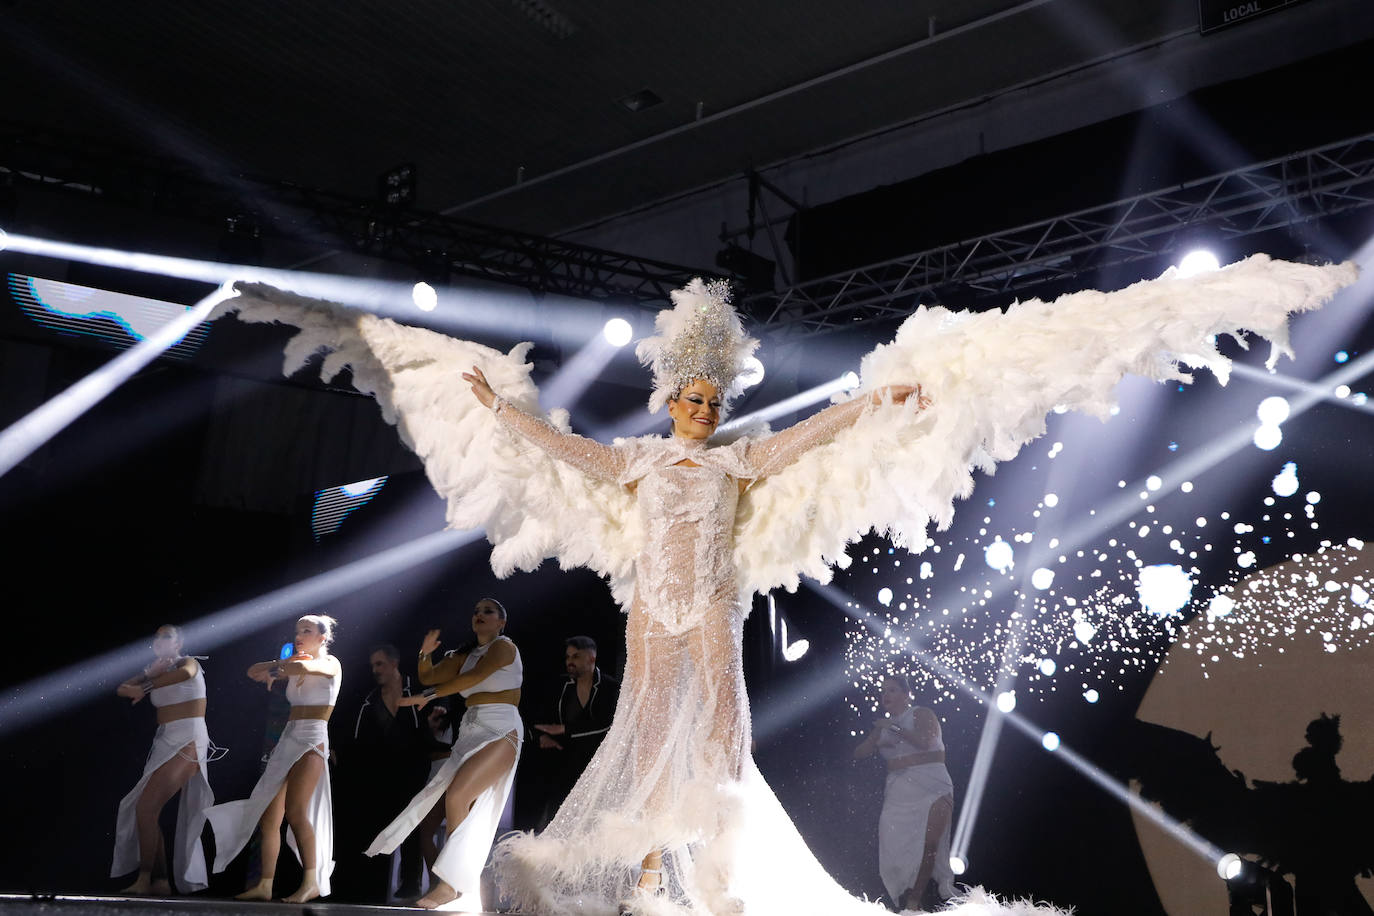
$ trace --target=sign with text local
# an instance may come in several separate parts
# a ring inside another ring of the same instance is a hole
[[[1302,0],[1199,0],[1199,29],[1203,34],[1250,20],[1262,15],[1274,12],[1304,1]]]

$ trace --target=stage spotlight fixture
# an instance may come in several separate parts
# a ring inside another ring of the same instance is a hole
[[[1051,587],[1054,580],[1054,574],[1053,570],[1043,567],[1039,567],[1033,572],[1031,578],[1031,585],[1038,590],[1045,590]]]
[[[962,875],[967,869],[967,863],[961,856],[951,856],[949,860],[951,871],[956,875]]]
[[[1262,424],[1276,426],[1281,424],[1289,417],[1291,410],[1289,402],[1285,398],[1278,396],[1271,396],[1262,400],[1257,407],[1257,415]]]
[[[217,250],[221,260],[231,264],[259,266],[263,260],[263,247],[261,223],[257,215],[250,212],[240,212],[225,218],[221,235],[217,243]]]
[[[4,230],[0,229],[0,251],[5,250],[7,243],[8,237]]]
[[[1244,860],[1235,853],[1227,853],[1217,861],[1217,873],[1223,879],[1229,881],[1239,876],[1242,870]]]
[[[997,709],[1003,713],[1010,713],[1015,709],[1016,703],[1015,690],[1009,690],[998,694],[996,700]]]
[[[630,342],[633,335],[633,328],[627,320],[619,317],[614,317],[606,322],[603,329],[603,336],[606,342],[617,348],[623,347]]]
[[[751,356],[746,359],[744,369],[738,378],[737,383],[741,389],[752,387],[763,381],[765,374],[765,368],[762,362],[755,356]]]
[[[411,205],[416,201],[416,166],[414,162],[399,164],[378,177],[378,196],[385,205],[399,208]]]
[[[1216,270],[1220,268],[1220,262],[1216,255],[1206,249],[1197,249],[1186,254],[1178,264],[1178,274],[1180,278],[1190,277],[1205,272]]]
[[[851,390],[857,387],[860,383],[859,377],[855,371],[850,371],[841,376],[841,381],[845,390]]]
[[[1334,356],[1334,361],[1339,364],[1346,363],[1349,359],[1349,353],[1344,350],[1340,350]],[[3,248],[3,232],[0,230],[0,248]]]
[[[617,100],[620,105],[632,113],[637,113],[663,103],[664,99],[651,89],[645,88],[637,92],[625,96]]]
[[[437,306],[437,290],[427,282],[422,281],[415,284],[412,291],[412,298],[416,306],[423,311],[433,311]]]
[[[1045,750],[1052,752],[1056,751],[1060,746],[1060,736],[1056,733],[1051,731],[1046,733],[1042,736],[1041,743]]]

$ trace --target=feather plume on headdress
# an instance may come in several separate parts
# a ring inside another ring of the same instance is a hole
[[[673,307],[661,310],[655,320],[656,335],[640,341],[635,350],[640,362],[653,371],[653,388],[648,404],[650,412],[656,412],[675,394],[696,379],[708,380],[718,389],[723,402],[727,402],[739,393],[738,383],[747,368],[746,364],[760,342],[746,334],[739,317],[732,305],[729,284],[723,281],[706,282],[696,277],[684,287],[671,293]]]

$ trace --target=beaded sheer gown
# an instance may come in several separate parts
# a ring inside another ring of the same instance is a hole
[[[787,820],[750,760],[750,720],[742,668],[742,629],[750,596],[741,593],[734,557],[734,536],[741,490],[788,466],[805,451],[854,423],[868,406],[863,399],[833,406],[780,434],[721,447],[681,438],[631,440],[610,446],[561,432],[499,399],[494,406],[502,426],[587,475],[632,490],[645,540],[635,560],[634,592],[629,601],[624,685],[610,732],[553,821],[542,834],[508,838],[497,851],[502,884],[522,912],[604,913],[634,885],[641,859],[649,850],[663,850],[665,895],[638,904],[640,912],[740,913],[750,895],[736,880],[744,873],[776,874],[765,861],[738,868],[740,852],[781,842],[776,829],[760,831],[764,824]],[[835,912],[833,905],[855,903],[827,876],[788,825],[794,840],[785,865],[794,874],[804,857],[815,873],[803,899],[782,907],[778,889],[766,889],[748,905],[748,912]],[[773,809],[765,820],[745,816],[748,806]],[[822,888],[834,899],[826,910],[814,896]]]
[[[955,501],[971,494],[975,470],[989,471],[1042,433],[1050,410],[1071,408],[1107,418],[1116,384],[1126,373],[1189,382],[1187,367],[1208,367],[1224,382],[1230,363],[1216,348],[1216,336],[1252,330],[1286,351],[1288,314],[1318,307],[1357,277],[1354,265],[1310,266],[1255,256],[1221,270],[1186,278],[1173,271],[1112,293],[1088,291],[978,314],[920,307],[861,363],[859,392],[919,381],[935,406],[869,404],[867,395],[838,404],[777,435],[714,446],[669,438],[635,438],[608,445],[571,435],[566,411],[541,412],[524,343],[506,352],[280,290],[245,283],[218,310],[251,322],[280,322],[301,329],[286,349],[286,375],[324,352],[320,374],[327,380],[350,368],[354,387],[377,398],[383,416],[418,455],[435,490],[446,499],[449,527],[485,529],[496,574],[535,569],[546,557],[599,572],[627,614],[627,667],[613,728],[547,831],[507,838],[495,850],[501,885],[523,912],[610,915],[631,890],[646,852],[664,850],[667,893],[636,902],[636,913],[681,916],[858,916],[886,910],[846,894],[819,865],[752,763],[741,653],[742,624],[753,593],[798,586],[802,576],[826,583],[850,544],[871,530],[916,553],[925,548],[929,525],[948,526]],[[1053,908],[1001,903],[974,890],[952,912],[968,915],[1054,913]],[[480,405],[459,373],[480,365],[499,398],[491,411]]]

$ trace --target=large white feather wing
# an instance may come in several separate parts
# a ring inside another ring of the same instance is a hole
[[[1112,405],[1114,385],[1128,372],[1159,380],[1189,378],[1183,367],[1208,367],[1225,383],[1231,363],[1216,350],[1214,336],[1249,330],[1273,342],[1271,362],[1287,349],[1288,314],[1318,307],[1357,277],[1354,265],[1310,266],[1255,256],[1220,270],[1185,278],[1172,271],[1113,293],[1087,291],[1066,295],[1048,304],[1035,299],[998,311],[975,314],[921,307],[904,322],[893,341],[873,349],[862,361],[860,391],[919,382],[934,406],[918,414],[913,402],[866,411],[856,424],[745,492],[736,531],[736,557],[742,586],[754,591],[797,587],[800,575],[829,582],[832,565],[849,565],[844,548],[871,530],[916,553],[925,546],[929,524],[948,527],[956,500],[971,494],[974,469],[990,471],[1046,430],[1045,416],[1059,405],[1105,417]]]
[[[447,502],[447,524],[454,529],[483,529],[494,547],[490,561],[495,574],[504,577],[517,569],[532,570],[546,558],[556,558],[563,567],[586,566],[609,578],[618,594],[630,587],[637,546],[632,497],[618,485],[593,479],[506,431],[473,395],[459,373],[480,365],[495,390],[526,413],[542,417],[526,357],[530,344],[520,344],[507,353],[353,309],[256,284],[238,284],[240,295],[223,303],[215,315],[234,312],[245,322],[286,324],[300,329],[286,347],[284,373],[294,374],[316,354],[324,354],[320,375],[327,380],[350,368],[355,388],[376,398],[385,421],[395,425],[403,442],[421,458],[430,483]],[[548,421],[563,432],[568,430],[567,412],[557,410]]]

